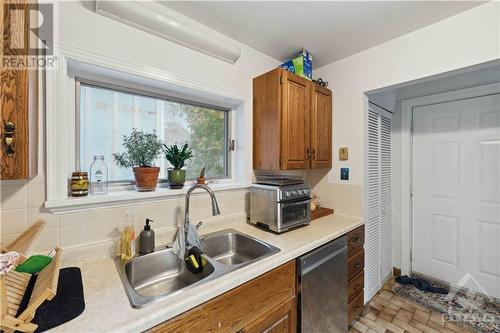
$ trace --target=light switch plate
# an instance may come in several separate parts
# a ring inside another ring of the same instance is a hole
[[[344,161],[348,160],[348,151],[349,151],[348,147],[340,147],[339,150],[339,159],[340,161]]]
[[[349,168],[341,168],[340,171],[340,179],[343,180],[349,180]]]

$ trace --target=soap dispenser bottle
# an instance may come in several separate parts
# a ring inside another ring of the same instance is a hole
[[[146,223],[144,227],[144,230],[141,231],[139,239],[139,253],[142,254],[146,254],[150,253],[154,251],[155,243],[155,239],[154,232],[151,228],[150,223],[154,221],[150,219],[146,219]]]

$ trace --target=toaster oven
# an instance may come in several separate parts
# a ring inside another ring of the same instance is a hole
[[[251,223],[265,228],[275,232],[280,233],[299,226],[309,224],[311,220],[311,193],[310,186],[306,184],[290,185],[280,186],[257,184],[253,184],[251,188],[250,206],[250,221]]]

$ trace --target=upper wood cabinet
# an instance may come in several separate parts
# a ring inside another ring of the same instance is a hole
[[[37,70],[19,69],[13,70],[2,66],[0,74],[0,109],[1,113],[0,136],[1,140],[0,159],[1,163],[0,170],[0,179],[27,179],[37,174],[37,129],[38,125],[37,112]],[[3,40],[2,49],[7,50],[3,45],[11,45],[13,39],[22,36],[30,36],[28,15],[12,17],[12,13],[19,13],[23,11],[15,11],[5,10],[7,6],[1,4],[0,9],[1,28],[0,35]],[[29,1],[19,0],[11,3],[16,3],[18,7],[28,13]],[[27,50],[30,42],[25,42],[24,46]],[[4,57],[12,56],[13,54],[4,53]]]
[[[311,84],[311,164],[311,168],[331,168],[332,164],[332,94],[330,90],[324,87],[315,84]]]
[[[331,91],[312,82],[280,68],[278,68],[253,79],[253,168],[259,170],[287,170],[331,167],[331,150],[332,126],[331,122],[332,102],[332,96]]]

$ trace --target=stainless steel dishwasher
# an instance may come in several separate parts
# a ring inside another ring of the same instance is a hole
[[[326,333],[347,332],[348,327],[347,304],[347,237],[343,236],[312,251],[302,256],[297,259],[299,290],[298,289],[299,323],[299,328],[301,333]]]

